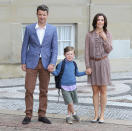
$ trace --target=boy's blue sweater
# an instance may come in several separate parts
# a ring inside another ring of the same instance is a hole
[[[76,76],[79,76],[77,77],[82,76],[87,74],[84,72],[79,72],[77,68],[76,73],[75,72],[75,67],[73,61],[69,61],[65,59],[65,66],[64,73],[63,73],[61,81],[61,85],[69,86],[77,84],[76,83]],[[59,76],[58,75],[61,69],[62,61],[58,64],[58,68],[54,71],[51,73],[55,76]]]

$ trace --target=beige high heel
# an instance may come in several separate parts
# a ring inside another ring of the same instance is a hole
[[[91,123],[95,123],[99,122],[99,116],[97,119],[91,120]]]

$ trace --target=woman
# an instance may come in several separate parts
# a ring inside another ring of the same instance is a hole
[[[107,30],[107,19],[105,15],[101,13],[97,13],[99,14],[96,14],[93,20],[92,27],[93,25],[93,29],[91,32],[87,33],[85,43],[85,57],[86,71],[88,75],[88,82],[90,82],[92,86],[93,94],[93,98],[94,110],[95,114],[94,119],[90,122],[97,123],[95,122],[104,123],[104,112],[106,104],[107,98],[106,94],[107,86],[111,84],[110,79],[110,68],[108,56],[112,49],[112,42],[111,35]],[[101,108],[101,112],[99,115],[99,103]]]

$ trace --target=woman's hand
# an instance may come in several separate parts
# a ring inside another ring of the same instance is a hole
[[[99,34],[103,39],[105,42],[107,39],[106,35],[104,31],[100,32],[99,33]]]
[[[92,69],[91,68],[87,68],[86,70],[86,74],[89,75],[91,75],[92,71]]]

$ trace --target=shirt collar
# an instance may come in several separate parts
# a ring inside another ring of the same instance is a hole
[[[68,63],[70,63],[74,61],[72,60],[73,61],[68,61],[65,57],[65,62]]]
[[[39,29],[41,28],[39,26],[37,22],[35,28],[35,29]],[[47,30],[46,29],[46,25],[42,28],[41,29]]]

